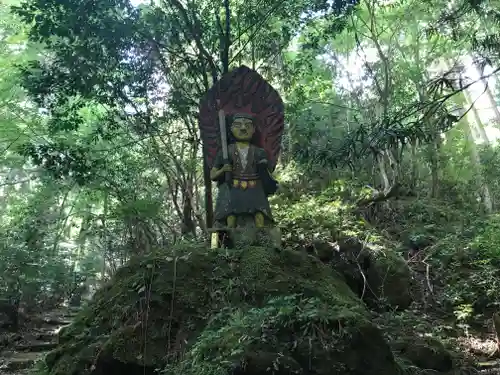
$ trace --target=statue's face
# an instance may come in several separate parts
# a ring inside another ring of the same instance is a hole
[[[247,118],[235,118],[231,126],[231,131],[236,140],[241,141],[247,141],[251,140],[255,130],[252,120]]]

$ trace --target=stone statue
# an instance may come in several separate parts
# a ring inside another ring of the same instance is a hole
[[[210,170],[210,178],[218,183],[218,192],[215,208],[215,222],[213,226],[213,232],[219,233],[223,231],[230,232],[229,236],[238,236],[238,229],[255,228],[260,231],[272,230],[275,225],[267,196],[276,192],[278,184],[271,174],[275,167],[280,148],[284,117],[283,103],[277,92],[255,71],[243,66],[222,77],[207,94],[200,104],[200,127],[205,153]]]

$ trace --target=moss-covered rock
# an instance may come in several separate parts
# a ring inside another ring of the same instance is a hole
[[[415,365],[423,369],[445,372],[451,370],[453,366],[453,361],[451,353],[449,352],[439,340],[429,337],[418,337],[411,336],[407,337],[404,337],[393,343],[392,345],[395,351]]]
[[[343,237],[334,242],[314,241],[312,251],[321,260],[326,263],[330,263],[334,269],[341,273],[352,290],[359,296],[363,296],[364,300],[373,306],[382,300],[393,308],[404,309],[411,304],[411,285],[412,277],[408,266],[404,259],[388,244],[381,240],[363,243],[354,237]]]
[[[275,215],[282,229],[285,246],[306,251],[315,255],[324,262],[329,264],[343,275],[351,289],[359,296],[363,295],[364,300],[374,306],[388,305],[392,308],[405,309],[412,303],[411,292],[412,279],[410,269],[401,255],[397,251],[401,244],[395,243],[384,236],[365,220],[356,208],[340,197],[352,189],[341,185],[335,185],[318,195],[308,194],[295,200],[277,196]]]
[[[232,251],[212,250],[187,245],[175,249],[174,255],[154,254],[142,259],[134,259],[116,273],[111,282],[96,294],[93,300],[72,325],[62,331],[59,338],[60,346],[47,357],[46,361],[51,375],[144,374],[152,374],[155,369],[162,369],[167,374],[199,375],[314,374],[393,375],[399,372],[391,351],[377,328],[370,322],[365,307],[336,272],[313,257],[300,252],[287,250],[279,252],[260,247]]]

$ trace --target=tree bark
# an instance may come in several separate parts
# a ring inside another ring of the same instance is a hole
[[[479,140],[487,146],[490,146],[490,141],[487,135],[483,124],[476,106],[472,100],[470,93],[466,90],[462,91],[468,108],[469,106],[475,121],[469,122],[469,126],[471,126],[474,134],[475,132],[478,136],[474,138]]]
[[[464,123],[466,139],[469,145],[470,145],[472,162],[474,164],[477,171],[477,175],[479,186],[483,200],[484,206],[487,213],[493,213],[493,201],[491,195],[490,190],[482,174],[481,160],[471,125],[471,115],[470,111],[464,119]],[[466,96],[464,92],[464,101],[466,101]]]
[[[500,125],[500,111],[498,107],[495,99],[490,87],[489,83],[489,79],[496,79],[495,77],[491,77],[488,79],[489,78],[484,78],[483,77],[482,82],[485,88],[485,93],[487,97],[491,107],[494,113],[494,120],[496,125]],[[473,56],[472,59],[474,62],[474,66],[480,78],[483,75],[480,68],[477,63],[478,62],[474,60]]]
[[[213,224],[214,215],[213,208],[212,184],[210,177],[210,171],[206,159],[206,152],[204,152],[203,165],[203,174],[205,189],[205,196],[206,224],[207,228],[211,228]]]

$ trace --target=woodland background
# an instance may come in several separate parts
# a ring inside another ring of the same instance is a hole
[[[286,104],[286,123],[281,160],[276,174],[282,189],[272,202],[287,243],[313,243],[330,231],[343,230],[367,239],[375,234],[389,236],[413,267],[429,266],[425,283],[431,292],[434,281],[453,286],[439,297],[463,324],[497,304],[500,296],[497,268],[500,248],[500,199],[498,139],[500,135],[499,88],[500,2],[475,0],[398,0],[328,1],[226,0],[220,3],[202,0],[165,0],[132,3],[127,0],[28,0],[4,0],[0,6],[0,269],[0,298],[20,298],[27,307],[50,307],[69,297],[83,284],[97,288],[134,254],[145,254],[181,241],[205,240],[213,192],[208,187],[197,123],[199,99],[224,72],[243,63],[257,70],[280,92]],[[465,258],[469,272],[459,280],[455,277]],[[371,232],[355,232],[360,220],[370,224]],[[413,256],[425,249],[425,258],[412,262]]]

